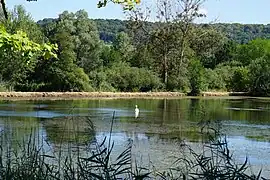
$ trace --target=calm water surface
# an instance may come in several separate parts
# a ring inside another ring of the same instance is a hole
[[[31,101],[0,101],[0,129],[8,134],[8,138],[15,142],[21,143],[34,132],[40,137],[39,143],[44,143],[48,149],[56,149],[62,144],[75,143],[85,144],[93,139],[94,135],[100,141],[109,134],[111,121],[113,113],[115,112],[115,119],[113,127],[112,139],[115,141],[115,152],[121,152],[130,139],[133,140],[133,152],[136,157],[143,159],[143,161],[152,164],[161,169],[164,169],[172,164],[172,159],[180,156],[179,147],[179,142],[184,141],[189,144],[194,148],[199,150],[204,137],[200,134],[197,127],[199,123],[202,119],[220,123],[221,130],[227,135],[230,147],[237,161],[244,162],[246,155],[255,172],[262,168],[265,176],[270,177],[270,99],[242,98],[203,98],[199,99],[193,98],[183,98],[181,99],[111,99],[89,100],[57,100],[51,101],[47,100]],[[96,131],[92,133],[87,132],[88,125],[85,119],[88,115],[95,126]],[[134,108],[137,103],[140,113],[138,118],[134,118]]]

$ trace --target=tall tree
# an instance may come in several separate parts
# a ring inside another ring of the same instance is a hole
[[[227,39],[224,34],[223,34],[212,27],[213,26],[206,25],[202,26],[193,27],[191,32],[192,36],[189,39],[189,47],[193,50],[195,54],[200,60],[204,66],[204,67],[208,68],[212,68],[212,69],[216,67],[216,65],[223,61],[226,61],[222,58],[226,58],[227,57],[222,57],[222,52],[226,51],[226,44],[228,40]],[[231,52],[227,52],[225,53],[229,53]]]
[[[78,58],[78,52],[77,50],[82,47],[77,46],[80,42],[77,34],[81,32],[77,27],[76,14],[65,11],[61,14],[60,14],[58,19],[48,24],[48,26],[45,25],[44,28],[49,40],[54,43],[57,43],[59,47],[58,55],[59,59],[53,59],[47,63],[41,63],[38,67],[39,71],[40,69],[43,75],[39,77],[46,77],[38,80],[41,82],[44,82],[45,86],[41,88],[46,90],[53,91],[86,91],[91,89],[89,85],[90,81],[88,77],[85,73],[83,69],[79,67]],[[82,26],[79,28],[83,29],[86,28]],[[41,69],[45,69],[49,72],[44,71]],[[33,76],[38,77],[38,75],[36,74]],[[87,52],[87,49],[84,50]],[[38,70],[36,71],[38,74]]]
[[[132,57],[134,53],[135,48],[134,47],[130,38],[127,33],[121,32],[118,34],[117,35],[115,41],[113,43],[113,49],[117,52],[119,53],[119,57],[121,57],[121,60],[124,61],[129,62]]]
[[[151,12],[139,9],[133,11],[130,15],[130,19],[134,21],[133,27],[137,27],[143,29],[146,36],[148,40],[152,46],[151,50],[153,54],[155,60],[156,66],[162,75],[163,81],[167,89],[170,74],[174,74],[174,76],[178,76],[181,74],[182,68],[186,63],[188,51],[188,39],[190,36],[193,25],[192,24],[196,18],[204,16],[204,15],[199,13],[200,7],[205,0],[157,0],[156,5],[157,12]],[[145,22],[147,16],[152,17],[157,17],[158,22],[156,28],[149,33],[144,26]],[[148,12],[148,14],[144,14],[143,12]],[[172,72],[173,69],[176,72]],[[138,30],[135,28],[136,32]]]
[[[101,44],[97,28],[95,22],[91,20],[88,18],[88,14],[85,10],[80,10],[75,13],[74,25],[76,29],[74,34],[75,42],[75,51],[77,55],[77,59],[76,62],[79,66],[80,67],[84,69],[86,73],[88,73],[98,68],[102,65],[102,60],[98,57],[100,56]]]
[[[29,38],[34,41],[39,43],[43,43],[44,41],[44,36],[41,30],[41,29],[33,19],[30,14],[26,12],[25,8],[21,5],[19,5],[12,8],[14,9],[8,12],[9,16],[8,20],[6,20],[2,21],[5,27],[8,32],[13,34],[20,30],[26,32],[27,32]]]

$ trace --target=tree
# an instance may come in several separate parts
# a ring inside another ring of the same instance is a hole
[[[5,0],[0,0],[2,11],[4,15],[5,19],[8,19],[8,9],[7,11]]]
[[[101,67],[102,65],[102,60],[98,57],[100,56],[101,44],[99,37],[99,36],[95,22],[94,22],[88,18],[88,14],[85,10],[80,10],[75,13],[75,16],[73,20],[73,24],[76,29],[74,34],[73,34],[75,41],[75,52],[77,55],[76,59],[76,63],[79,67],[83,68],[86,73],[88,74],[92,71]]]
[[[143,68],[131,67],[125,62],[117,62],[113,64],[113,66],[106,71],[108,82],[110,82],[115,89],[122,91],[141,91],[145,92],[154,90],[160,87],[160,80],[156,75],[155,73],[149,70],[147,70]]]
[[[42,61],[47,61],[51,58],[57,58],[57,46],[49,43],[44,44],[44,37],[41,31],[35,22],[32,20],[30,15],[26,12],[22,6],[16,6],[12,12],[6,12],[10,15],[8,20],[1,20],[2,24],[0,32],[0,65],[1,69],[0,71],[1,83],[5,83],[19,91],[19,86],[24,83],[27,84],[26,79],[28,78],[29,74],[33,73],[34,69],[38,62],[38,59],[42,59]],[[29,36],[22,31],[26,31],[31,35]]]
[[[99,57],[101,52],[101,44],[96,26],[94,22],[88,18],[88,14],[85,10],[80,10],[75,13],[71,13],[65,10],[62,14],[60,14],[58,20],[49,21],[49,23],[45,22],[46,20],[43,21],[43,25],[44,32],[50,40],[56,34],[59,29],[65,29],[69,32],[71,40],[74,45],[74,51],[76,55],[74,62],[76,64],[80,67],[84,69],[87,74],[96,69],[102,66],[102,61]]]
[[[251,62],[250,66],[249,67],[249,76],[251,84],[250,90],[252,95],[261,96],[270,96],[270,54],[267,54]]]
[[[82,61],[88,55],[88,50],[90,51],[92,50],[86,47],[91,46],[88,41],[87,33],[91,34],[91,30],[86,22],[85,22],[87,14],[82,11],[75,14],[66,11],[60,14],[58,19],[50,24],[48,28],[45,24],[45,31],[48,36],[47,38],[53,43],[57,43],[59,48],[58,53],[58,60],[53,59],[48,63],[40,63],[33,77],[36,77],[39,83],[44,84],[39,90],[54,91],[88,91],[92,89],[89,83],[90,83],[89,77],[85,74],[84,69],[80,68],[79,66]],[[39,75],[39,70],[44,68],[47,72],[43,70],[41,72],[44,74]],[[81,19],[77,21],[77,15]],[[81,37],[79,36],[83,34],[87,35]],[[79,51],[80,48],[85,51]],[[84,37],[86,40],[82,41]]]
[[[270,53],[270,40],[264,39],[255,39],[246,44],[240,45],[237,46],[236,53],[234,59],[241,62],[244,65],[248,65],[254,60],[265,56],[265,55]]]
[[[130,20],[134,20],[133,26],[136,32],[137,31],[136,27],[143,29],[148,39],[149,44],[151,44],[150,49],[155,60],[156,68],[159,73],[162,74],[161,76],[166,87],[168,90],[169,75],[177,77],[182,76],[184,71],[183,69],[186,63],[189,49],[188,42],[193,25],[192,24],[195,19],[204,15],[199,13],[199,9],[204,0],[157,0],[156,6],[157,12],[151,15],[143,14],[141,9],[134,10],[130,15]],[[157,27],[148,33],[144,26],[145,22],[147,16],[156,16],[158,19]],[[170,71],[174,69],[174,72]]]
[[[191,31],[192,36],[189,39],[189,46],[194,52],[196,57],[198,57],[202,63],[204,67],[209,68],[215,68],[216,65],[223,61],[223,59],[218,59],[221,58],[218,53],[221,53],[227,41],[226,37],[211,26],[205,26],[207,25],[200,27],[193,27]]]
[[[191,90],[190,95],[199,95],[203,85],[204,75],[204,69],[200,61],[195,59],[194,59],[190,61],[189,66],[189,74],[190,88]]]
[[[236,92],[248,92],[249,90],[250,83],[249,78],[249,69],[247,67],[243,67],[239,66],[240,67],[236,67],[235,71],[233,73],[232,79],[230,83],[230,89]]]
[[[57,58],[56,52],[57,50],[57,46],[49,44],[38,44],[30,40],[29,39],[26,34],[21,31],[19,31],[15,34],[12,35],[6,32],[4,28],[0,26],[0,68],[0,72],[1,80],[8,83],[13,86],[25,80],[29,72],[32,72],[34,68],[37,63],[37,57],[42,57],[44,61],[45,61],[51,58]]]
[[[116,36],[115,42],[114,40],[113,45],[113,49],[117,52],[118,52],[123,62],[124,61],[129,62],[133,55],[135,50],[134,46],[133,46],[130,38],[127,33],[121,32]]]
[[[17,5],[19,6],[15,6],[14,9],[8,12],[9,16],[9,19],[7,20],[2,20],[2,22],[8,32],[12,34],[16,33],[18,31],[22,31],[27,32],[29,39],[37,43],[44,43],[45,41],[45,37],[41,30],[41,29],[38,25],[33,19],[30,14],[26,12],[25,8],[21,5]]]

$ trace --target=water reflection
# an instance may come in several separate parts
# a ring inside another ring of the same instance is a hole
[[[136,146],[135,152],[153,153],[154,159],[157,155],[157,162],[166,161],[166,153],[176,153],[178,146],[174,143],[183,141],[197,145],[207,139],[198,126],[203,123],[207,123],[218,122],[223,132],[230,137],[231,144],[237,154],[247,154],[251,155],[251,160],[254,159],[259,162],[263,155],[268,158],[270,143],[270,106],[269,102],[265,100],[247,99],[217,99],[182,98],[184,99],[147,99],[81,100],[37,101],[4,101],[0,102],[0,129],[8,133],[8,138],[14,141],[23,143],[26,138],[30,136],[33,132],[38,135],[41,141],[45,141],[53,147],[69,143],[83,145],[89,143],[96,137],[100,139],[108,134],[112,120],[112,115],[115,111],[115,116],[112,137],[119,149],[120,149],[125,142],[132,138]],[[94,123],[96,131],[89,131],[85,116],[90,116],[92,122]],[[140,114],[138,118],[134,118],[134,106],[136,103],[140,109]],[[237,148],[240,143],[245,143],[247,148]],[[257,149],[255,148],[260,148],[260,155],[256,155]],[[253,142],[257,142],[256,147]],[[263,159],[268,162],[269,160]]]
[[[86,145],[91,142],[94,138],[95,136],[95,132],[93,128],[91,128],[91,122],[86,118],[82,118],[76,117],[78,118],[55,118],[47,120],[42,121],[42,123],[43,127],[46,132],[46,136],[48,141],[53,144],[59,145],[64,144],[71,143],[75,145]]]

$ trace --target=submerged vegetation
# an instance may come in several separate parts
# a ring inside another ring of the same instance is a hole
[[[183,156],[175,157],[175,162],[165,172],[161,172],[154,167],[144,167],[133,157],[132,150],[133,145],[132,140],[128,141],[122,153],[114,152],[114,143],[111,138],[111,135],[114,122],[114,115],[110,126],[110,135],[104,138],[100,143],[95,136],[95,130],[94,125],[90,119],[86,117],[83,119],[78,117],[71,117],[67,120],[72,120],[76,121],[79,118],[80,122],[85,121],[88,125],[84,132],[90,137],[85,140],[85,145],[80,142],[76,142],[72,136],[76,137],[79,131],[69,132],[73,136],[67,134],[71,141],[61,141],[57,148],[50,144],[43,144],[43,140],[39,140],[39,134],[32,130],[32,134],[19,145],[8,136],[10,132],[1,131],[0,154],[0,178],[3,179],[67,179],[96,179],[101,180],[130,179],[142,180],[143,179],[167,179],[165,180],[176,179],[248,179],[253,180],[262,178],[259,171],[257,175],[253,175],[248,172],[249,167],[247,159],[241,164],[235,162],[231,152],[228,148],[228,143],[226,139],[219,130],[220,126],[219,122],[210,122],[202,119],[199,123],[199,127],[201,127],[201,132],[205,138],[202,145],[202,151],[194,150],[188,145],[180,141],[179,150]],[[45,145],[49,145],[49,150],[45,148]]]
[[[74,13],[65,11],[55,19],[46,19],[35,22],[22,6],[17,6],[12,10],[7,11],[8,19],[2,18],[0,32],[1,51],[0,62],[0,91],[6,91],[112,91],[139,92],[158,91],[174,91],[189,92],[193,95],[197,95],[202,91],[238,91],[249,92],[253,95],[269,96],[268,62],[270,54],[267,27],[263,28],[255,26],[216,24],[194,24],[195,21],[206,16],[198,11],[204,1],[173,0],[175,1],[159,0],[155,5],[159,7],[157,11],[148,11],[139,6],[126,13],[128,20],[124,21],[116,20],[91,20],[86,11],[80,10]],[[157,16],[156,22],[147,22],[149,16]],[[125,1],[128,8],[129,2],[132,6],[138,1]],[[100,1],[100,6],[106,5],[106,1]],[[239,31],[232,30],[228,27],[238,28]],[[27,46],[21,46],[21,42],[27,43]],[[181,10],[180,5],[188,7]],[[122,1],[112,1],[116,3],[122,3]],[[179,8],[172,8],[176,4]],[[190,7],[188,3],[193,3]]]

